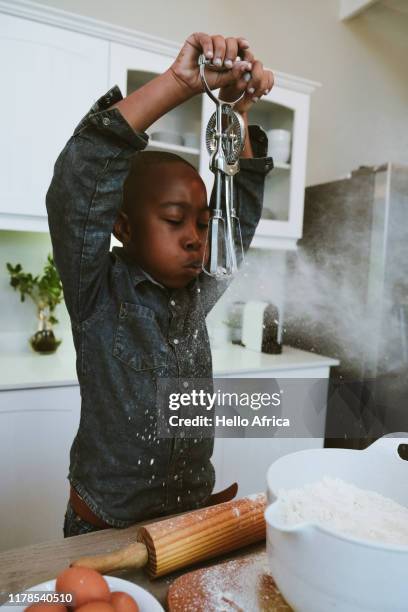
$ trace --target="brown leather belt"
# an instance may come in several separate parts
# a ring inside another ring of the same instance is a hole
[[[69,498],[71,506],[75,513],[83,520],[98,528],[105,529],[112,528],[108,524],[95,514],[94,514],[72,486],[71,485]],[[210,506],[232,500],[236,496],[238,489],[237,483],[234,483],[222,491],[210,496],[204,507]]]
[[[75,513],[83,520],[98,528],[105,529],[112,527],[109,525],[90,510],[90,509],[85,502],[71,485],[70,492],[70,496],[69,498],[70,504]]]

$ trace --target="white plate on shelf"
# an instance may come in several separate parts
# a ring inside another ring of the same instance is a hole
[[[156,598],[146,590],[139,586],[126,580],[115,577],[108,576],[104,576],[108,584],[111,591],[121,591],[126,593],[133,597],[138,605],[141,612],[164,612],[163,608]],[[35,591],[44,591],[55,592],[56,579],[53,579],[31,587],[24,592]],[[4,604],[0,606],[2,612],[23,612],[30,604],[26,604],[21,606]]]

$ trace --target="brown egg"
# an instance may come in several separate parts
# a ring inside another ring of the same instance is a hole
[[[109,604],[104,601],[94,601],[86,604],[78,608],[78,607],[75,608],[75,612],[116,612],[112,605]]]
[[[133,598],[128,594],[120,591],[111,593],[111,599],[110,601],[115,611],[116,612],[139,612],[139,607]]]
[[[63,604],[53,603],[36,603],[31,605],[27,608],[25,608],[25,612],[52,612],[68,612],[68,610]]]
[[[75,607],[78,608],[89,602],[96,601],[102,601],[109,602],[110,598],[110,592],[108,584],[101,574],[92,569],[84,567],[72,567],[64,570],[57,576],[56,585],[56,591],[62,593],[73,593]]]

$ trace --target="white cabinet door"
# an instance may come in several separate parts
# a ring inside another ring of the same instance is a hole
[[[2,119],[0,158],[0,228],[11,229],[47,230],[45,200],[45,195],[51,179],[55,160],[76,125],[98,97],[106,92],[108,81],[109,42],[59,28],[6,15],[0,13],[0,54],[2,58],[2,95],[0,99],[0,115]]]
[[[69,450],[79,425],[80,407],[80,394],[78,386],[16,390],[0,392],[0,542],[0,551],[62,537],[63,520],[69,493],[69,486],[67,478],[69,463]]]
[[[264,106],[269,102],[271,109],[271,119],[267,128],[280,128],[289,129],[292,135],[290,164],[275,163],[275,167],[266,178],[264,198],[264,212],[272,212],[276,219],[269,218],[264,214],[258,226],[253,246],[261,248],[295,248],[297,240],[302,237],[303,223],[304,195],[306,172],[310,96],[308,94],[287,90],[276,85],[265,99]],[[289,122],[283,110],[284,108],[292,117]],[[276,113],[274,109],[282,109]],[[280,118],[284,122],[280,125]]]

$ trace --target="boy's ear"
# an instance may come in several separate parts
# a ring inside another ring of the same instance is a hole
[[[131,231],[129,219],[127,214],[120,210],[114,224],[113,231],[114,236],[125,246],[128,244],[131,238]]]

